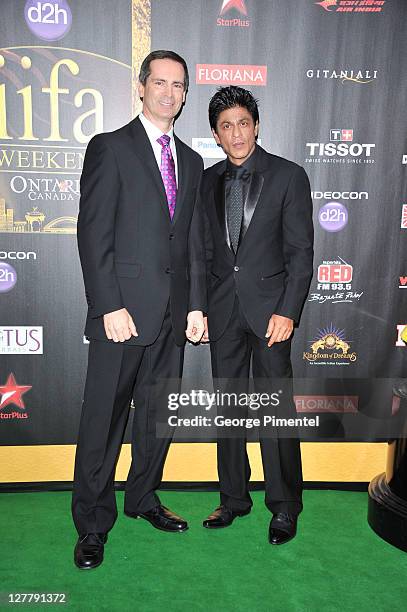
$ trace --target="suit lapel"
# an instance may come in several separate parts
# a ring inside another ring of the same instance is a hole
[[[240,236],[239,247],[241,248],[242,244],[251,224],[253,223],[253,217],[261,199],[265,178],[270,169],[270,160],[271,156],[264,151],[259,145],[256,145],[256,149],[255,170],[253,174],[249,190],[244,206],[241,232]]]
[[[169,223],[171,222],[169,212],[166,194],[162,178],[150,141],[144,128],[137,116],[131,124],[132,134],[133,150],[139,159],[147,168],[150,173],[159,195],[158,199],[161,207]]]
[[[187,171],[188,173],[187,165],[185,157],[185,152],[179,139],[174,134],[175,146],[176,144],[177,162],[178,177],[177,186],[177,192],[176,205],[172,223],[175,224],[179,217],[187,187],[187,178],[188,180]]]
[[[260,173],[255,171],[253,174],[248,193],[246,200],[244,204],[242,224],[239,243],[239,247],[246,234],[250,224],[261,194],[264,182],[264,177]]]

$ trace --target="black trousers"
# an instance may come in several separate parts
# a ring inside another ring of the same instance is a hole
[[[261,339],[252,332],[236,297],[232,315],[225,333],[215,342],[211,342],[212,371],[214,379],[222,379],[221,384],[229,385],[229,390],[240,392],[247,392],[250,370],[250,362],[252,357],[252,369],[255,391],[264,391],[272,386],[273,378],[288,379],[292,377],[292,370],[290,358],[291,339],[267,347],[268,338]],[[296,516],[302,511],[302,473],[300,443],[297,437],[278,437],[278,431],[272,436],[259,436],[265,483],[265,504],[271,512],[288,512]],[[248,489],[250,469],[244,432],[240,432],[232,437],[217,438],[217,453],[221,503],[233,510],[245,510],[250,508],[252,504]],[[279,417],[291,418],[296,416],[295,406],[291,395],[279,409]],[[227,416],[231,415],[233,408],[228,410]],[[218,430],[218,436],[222,435]]]
[[[176,345],[173,335],[168,307],[159,336],[151,346],[141,347],[117,343],[91,340],[89,348],[88,367],[76,455],[72,505],[72,512],[75,525],[79,534],[109,532],[118,516],[114,488],[115,469],[128,417],[130,401],[133,396],[135,407],[132,436],[132,461],[126,484],[124,507],[128,512],[146,512],[160,503],[155,490],[160,486],[164,464],[171,439],[171,433],[168,429],[160,438],[156,434],[156,422],[168,416],[164,395],[155,396],[157,381],[164,379],[180,379],[182,372],[184,348]]]

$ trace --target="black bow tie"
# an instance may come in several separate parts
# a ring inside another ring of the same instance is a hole
[[[244,168],[234,169],[227,169],[225,175],[225,180],[227,181],[236,180],[240,180],[244,182],[248,182],[250,180],[251,174],[249,171]]]

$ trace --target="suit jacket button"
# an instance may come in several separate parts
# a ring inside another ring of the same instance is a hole
[[[172,240],[174,236],[174,234],[170,234],[169,236],[169,240]]]
[[[234,266],[234,271],[237,272],[240,270],[239,266]]]

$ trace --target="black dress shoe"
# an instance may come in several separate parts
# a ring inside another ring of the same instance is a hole
[[[239,516],[243,516],[249,514],[251,509],[243,510],[234,510],[230,509],[223,505],[222,505],[217,508],[210,514],[208,518],[203,521],[203,527],[212,529],[213,528],[223,528],[231,525],[235,518]]]
[[[107,540],[107,534],[103,533],[90,533],[88,534],[80,535],[74,550],[74,561],[76,566],[80,569],[92,569],[98,567],[103,562],[104,546]]]
[[[133,513],[125,511],[126,515],[133,518],[143,518],[151,523],[155,528],[169,532],[185,532],[188,528],[188,523],[183,519],[164,506],[159,505],[154,508],[144,513]]]
[[[270,544],[279,545],[287,542],[295,537],[297,529],[297,516],[286,513],[276,513],[270,522],[269,531],[269,540]]]

